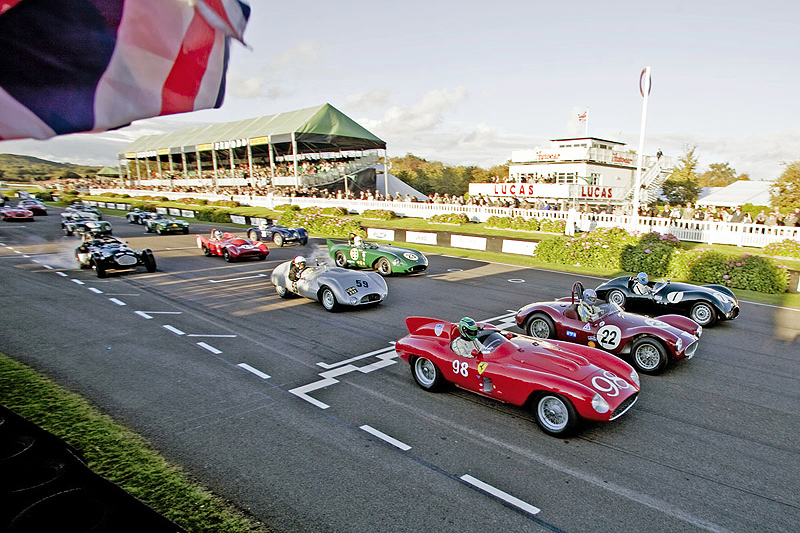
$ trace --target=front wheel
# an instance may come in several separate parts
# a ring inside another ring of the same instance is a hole
[[[233,257],[230,253],[228,249],[225,249],[223,252],[223,257],[226,262],[233,262]]]
[[[330,312],[335,312],[338,306],[338,303],[335,296],[330,288],[326,287],[322,290],[320,297],[320,301],[325,309]]]
[[[275,288],[277,293],[280,298],[284,298],[285,299],[290,297],[291,295],[287,288],[280,285],[275,285]]]
[[[633,366],[638,370],[644,373],[651,374],[656,374],[661,372],[666,367],[668,360],[666,351],[661,342],[653,338],[648,337],[644,337],[639,339],[634,343],[631,351]]]
[[[345,254],[341,251],[337,251],[334,258],[336,266],[342,268],[346,267],[347,263],[347,260]]]
[[[202,244],[202,250],[205,256],[210,256],[212,255],[208,247],[204,244],[203,246]]]
[[[538,398],[534,405],[533,412],[537,423],[544,432],[552,436],[561,437],[568,435],[575,427],[577,423],[577,415],[575,410],[570,401],[559,394],[551,393],[547,393]]]
[[[106,278],[107,276],[108,275],[104,264],[95,260],[93,263],[94,268],[96,272],[98,278]]]
[[[279,233],[275,233],[273,236],[273,241],[276,246],[281,247],[283,246],[284,242],[283,236]]]
[[[307,237],[300,239],[300,243],[303,247],[304,246],[308,243],[308,239]]]
[[[620,307],[624,307],[626,300],[626,296],[621,290],[617,289],[613,289],[608,292],[606,296],[606,300],[611,303],[615,303]]]
[[[65,236],[72,236],[73,234],[73,230],[65,226],[63,229]]]
[[[530,336],[543,339],[555,338],[556,334],[555,325],[550,317],[543,313],[535,313],[528,321],[526,329]]]
[[[163,233],[161,228],[160,227],[156,229],[156,233],[159,235],[163,235],[161,234]]]
[[[707,327],[711,326],[716,320],[716,313],[712,305],[705,301],[698,301],[690,309],[689,317],[700,325],[700,326]]]
[[[443,378],[441,372],[432,361],[423,357],[417,357],[412,364],[412,375],[417,384],[423,389],[431,392],[440,388]]]
[[[152,251],[148,250],[144,250],[142,260],[147,272],[150,273],[154,273],[156,270],[156,261]]]
[[[392,272],[391,265],[388,259],[382,257],[376,262],[375,266],[375,270],[382,276],[389,276]]]

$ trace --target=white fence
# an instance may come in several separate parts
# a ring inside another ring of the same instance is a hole
[[[492,216],[568,220],[568,211],[519,209],[498,207],[409,202],[397,202],[327,199],[303,197],[232,195],[121,189],[94,189],[90,192],[96,195],[105,192],[126,193],[132,196],[162,196],[174,200],[188,197],[212,201],[219,200],[233,200],[245,205],[272,208],[279,205],[290,204],[303,208],[312,206],[329,207],[344,207],[354,214],[377,209],[394,211],[398,216],[421,218],[426,219],[438,214],[465,213],[472,222],[485,222]],[[576,222],[577,228],[583,232],[599,227],[621,226],[629,231],[647,232],[654,231],[664,234],[671,234],[684,241],[754,247],[763,247],[771,243],[787,239],[800,240],[800,228],[753,224],[679,220],[673,221],[667,218],[638,217],[603,214],[578,214]]]

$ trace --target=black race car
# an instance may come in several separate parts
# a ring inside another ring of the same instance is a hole
[[[110,235],[113,230],[111,224],[107,221],[98,220],[94,215],[88,212],[80,212],[73,211],[69,212],[65,212],[61,214],[62,219],[61,224],[62,230],[66,236],[71,236],[77,233],[89,233]]]
[[[735,294],[727,287],[720,285],[706,285],[700,286],[687,283],[670,282],[670,280],[650,281],[645,287],[638,283],[635,276],[620,276],[595,288],[598,298],[617,304],[628,311],[657,315],[675,313],[686,315],[703,327],[711,326],[718,320],[733,320],[739,315],[739,305]]]
[[[147,220],[154,217],[158,216],[157,213],[149,211],[142,211],[137,208],[133,211],[127,212],[126,217],[128,223],[134,223],[144,225]]]
[[[108,270],[126,270],[135,268],[143,265],[147,271],[151,273],[156,271],[156,262],[151,249],[133,250],[123,241],[111,236],[88,232],[83,235],[84,240],[76,250],[76,255],[80,268],[84,269],[93,268],[99,278],[106,278]]]
[[[25,199],[19,201],[17,205],[18,208],[26,209],[32,212],[35,216],[44,215],[44,216],[48,215],[47,208],[41,201],[34,199]]]

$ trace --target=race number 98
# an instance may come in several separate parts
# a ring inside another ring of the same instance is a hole
[[[455,359],[452,364],[454,374],[459,374],[464,377],[468,377],[468,362],[461,362]]]

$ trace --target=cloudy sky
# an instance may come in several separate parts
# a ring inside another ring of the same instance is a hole
[[[729,162],[738,173],[748,173],[752,179],[775,179],[783,170],[782,162],[800,160],[800,131],[797,101],[800,91],[800,4],[783,0],[718,2],[709,0],[646,2],[619,1],[550,3],[500,0],[496,2],[414,0],[392,3],[342,0],[338,2],[274,2],[251,0],[252,13],[245,37],[252,51],[234,43],[228,75],[228,92],[222,109],[139,121],[113,133],[71,135],[45,141],[0,141],[0,151],[84,164],[113,164],[126,144],[142,135],[270,114],[330,103],[387,142],[390,157],[408,153],[449,164],[474,164],[486,167],[509,160],[512,150],[548,145],[548,139],[584,134],[576,114],[589,108],[589,135],[637,146],[642,115],[639,75],[644,66],[651,66],[653,81],[646,123],[645,152],[680,157],[689,146],[696,146],[702,172],[710,163]]]

